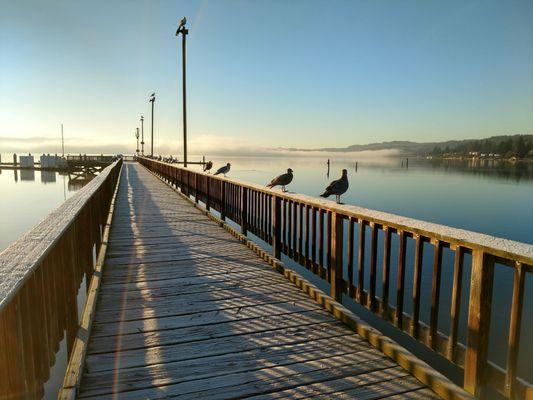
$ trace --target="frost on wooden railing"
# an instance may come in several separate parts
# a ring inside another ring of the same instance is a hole
[[[275,258],[288,257],[329,283],[332,297],[340,301],[342,296],[347,296],[461,369],[464,377],[464,388],[480,399],[488,388],[496,390],[506,398],[533,398],[533,387],[517,375],[521,338],[533,332],[521,332],[526,275],[533,271],[533,246],[491,236],[354,206],[340,205],[333,202],[303,195],[284,193],[257,185],[198,172],[145,158],[138,158],[139,162],[195,200],[218,212],[222,220],[228,218],[240,226],[243,234],[251,233],[271,246]],[[507,320],[508,328],[505,368],[501,368],[488,360],[488,353],[495,269],[511,268],[513,277],[510,314]],[[423,272],[426,268],[431,272],[429,298],[422,302]],[[466,313],[463,340],[459,340],[461,331],[460,318],[462,309]],[[443,293],[443,270],[450,284],[447,293]],[[421,315],[423,306],[428,303],[427,315]]]
[[[0,254],[0,399],[39,398],[43,396],[43,384],[48,380],[60,343],[65,335],[68,355],[71,350],[78,326],[77,303],[77,294],[83,279],[89,283],[94,264],[93,252],[98,252],[101,242],[101,234],[122,163],[119,159],[107,168],[38,224]]]

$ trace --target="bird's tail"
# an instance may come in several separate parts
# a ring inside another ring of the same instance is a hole
[[[319,196],[326,198],[330,196],[332,194],[328,191],[325,191],[324,193]]]
[[[270,183],[265,186],[268,188],[273,188],[271,187],[275,186]]]
[[[220,172],[215,172],[214,175],[218,175],[219,173]]]

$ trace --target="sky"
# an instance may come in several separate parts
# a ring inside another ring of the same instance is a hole
[[[533,133],[533,0],[467,0],[453,1],[419,0],[316,1],[210,0],[188,1],[131,0],[125,1],[3,0],[0,23],[0,153],[15,151],[60,151],[60,123],[65,124],[66,152],[119,152],[132,154],[136,146],[134,133],[142,114],[145,118],[145,143],[150,144],[150,93],[156,92],[154,127],[155,153],[174,153],[182,152],[181,39],[174,36],[180,18],[187,16],[187,96],[189,147],[191,154],[214,154],[226,151],[238,153],[278,147],[337,147],[393,140],[432,141],[486,137],[503,134]]]

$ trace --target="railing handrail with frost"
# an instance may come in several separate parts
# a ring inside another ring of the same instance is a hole
[[[96,177],[0,254],[0,399],[41,398],[44,393],[44,383],[50,378],[50,369],[54,365],[57,352],[65,334],[68,356],[71,352],[78,329],[78,313],[77,294],[84,277],[88,286],[92,276],[95,262],[94,254],[98,254],[102,243],[102,236],[112,198],[117,184],[122,163],[121,158],[107,167]],[[7,216],[10,211],[4,210]]]
[[[367,309],[445,358],[463,371],[465,389],[478,397],[483,397],[486,388],[490,386],[507,398],[533,398],[533,386],[516,376],[526,275],[533,271],[533,246],[509,240],[355,206],[343,205],[309,196],[282,192],[258,185],[195,171],[140,156],[137,161],[189,196],[194,196],[196,202],[203,202],[206,208],[218,211],[222,220],[228,218],[240,226],[243,234],[249,232],[271,245],[274,257],[279,259],[282,253],[330,283],[332,297],[340,302],[342,294],[348,296]],[[510,316],[506,368],[502,369],[487,359],[495,264],[511,267],[514,273]],[[453,252],[454,259],[448,334],[444,334],[439,326],[439,307],[443,251],[447,248]],[[424,247],[433,247],[433,261],[429,325],[420,319],[422,268]],[[461,294],[465,285],[462,279],[466,253],[472,257],[469,288],[466,346],[458,341]],[[406,289],[406,251],[408,238],[414,241],[414,255],[411,314],[404,312]],[[391,282],[391,258],[393,242],[397,242],[396,282]],[[381,297],[377,296],[378,250],[381,257]],[[395,283],[395,307],[390,302],[390,291]],[[381,230],[383,246],[378,249],[378,234]],[[354,239],[356,226],[359,232],[356,244]]]

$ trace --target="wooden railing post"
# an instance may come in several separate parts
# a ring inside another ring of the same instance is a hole
[[[272,242],[273,254],[275,258],[280,259],[281,255],[281,250],[282,244],[281,237],[282,233],[281,228],[281,198],[277,196],[273,195],[272,198],[272,219],[273,233]]]
[[[334,212],[332,214],[331,243],[331,267],[330,272],[331,296],[336,300],[340,301],[341,299],[343,288],[343,219],[342,215]]]
[[[195,201],[198,205],[199,201],[198,188],[198,174],[196,173],[194,173],[194,182],[195,190],[194,188],[195,196]]]
[[[245,187],[241,187],[241,233],[244,235],[248,234],[247,233],[247,218],[248,198],[248,189]]]
[[[210,211],[210,192],[211,178],[207,176],[205,176],[206,188],[206,200],[205,202],[206,206],[206,210]]]
[[[474,250],[472,254],[472,266],[469,305],[467,340],[464,373],[464,388],[469,392],[475,395],[476,398],[482,398],[486,384],[487,357],[491,311],[494,271],[494,258],[481,250]]]
[[[221,194],[220,199],[221,197],[220,213],[220,217],[222,221],[225,221],[226,215],[226,188],[224,180],[220,180],[221,190]]]

